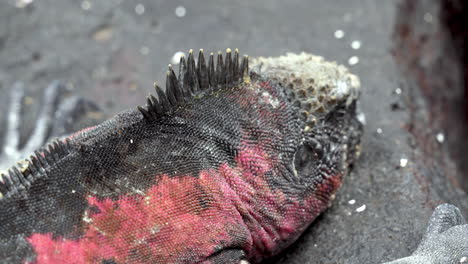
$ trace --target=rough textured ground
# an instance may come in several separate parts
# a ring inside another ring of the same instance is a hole
[[[432,186],[437,183],[430,175],[435,169],[428,169],[413,134],[407,129],[413,118],[405,98],[410,86],[399,73],[391,54],[393,25],[396,15],[396,1],[355,0],[341,1],[298,0],[286,1],[184,1],[139,1],[144,7],[144,14],[135,13],[136,1],[90,1],[90,10],[83,10],[81,1],[37,0],[31,5],[20,10],[4,0],[0,4],[0,107],[6,107],[7,91],[15,80],[24,80],[32,103],[24,112],[31,121],[38,107],[36,103],[47,83],[55,79],[66,81],[78,93],[99,103],[108,115],[144,102],[145,95],[150,91],[154,80],[162,80],[168,63],[175,52],[203,48],[207,51],[215,51],[226,47],[237,48],[252,56],[278,56],[288,51],[295,52],[307,51],[347,65],[350,56],[358,56],[359,63],[350,67],[351,71],[360,76],[362,85],[361,108],[366,114],[367,124],[363,142],[363,153],[352,174],[346,180],[333,205],[290,250],[271,263],[378,263],[406,256],[417,246],[433,208],[442,201],[461,205],[461,201],[450,195],[442,196]],[[439,131],[427,129],[427,141],[437,145],[436,135]],[[185,17],[177,17],[174,12],[179,4],[187,9]],[[360,49],[354,51],[349,44],[354,40],[362,41]],[[346,33],[342,39],[334,38],[334,31],[342,29]],[[409,159],[406,167],[399,168],[401,158]],[[31,122],[25,122],[25,131],[31,130]],[[362,204],[367,206],[363,212],[355,212]],[[402,88],[402,95],[395,94],[396,88]]]

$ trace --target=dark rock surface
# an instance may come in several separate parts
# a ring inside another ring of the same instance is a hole
[[[422,101],[421,96],[413,92],[418,85],[405,75],[400,74],[403,70],[396,65],[391,53],[393,47],[392,38],[398,1],[353,0],[341,1],[298,0],[286,1],[150,1],[65,1],[37,0],[25,8],[16,8],[13,3],[0,2],[0,94],[5,95],[15,80],[23,80],[26,84],[27,92],[33,101],[40,96],[47,84],[55,79],[63,80],[79,94],[100,104],[107,115],[144,103],[145,95],[151,91],[153,80],[163,80],[167,65],[175,52],[203,48],[207,51],[216,51],[227,47],[236,48],[252,56],[278,56],[288,51],[297,52],[306,51],[346,65],[361,78],[362,88],[361,109],[366,115],[367,123],[363,140],[363,153],[330,209],[314,223],[295,245],[270,263],[379,263],[409,255],[415,249],[421,238],[432,210],[441,202],[450,202],[460,207],[467,217],[468,211],[466,195],[452,185],[445,175],[453,175],[458,168],[447,153],[445,143],[437,143],[438,124],[427,126],[425,103],[411,104],[415,101]],[[427,1],[418,8],[431,7],[426,11],[418,11],[414,19],[425,26],[424,14],[438,10]],[[24,110],[28,120],[33,120],[38,106],[36,102]],[[177,6],[185,6],[185,17],[177,17],[174,12]],[[134,11],[139,2],[145,7],[141,16]],[[356,50],[349,46],[355,39],[363,44]],[[334,37],[335,30],[344,30],[344,37],[340,39]],[[348,59],[357,55],[359,63],[349,66]],[[26,138],[32,122],[24,122]],[[2,95],[0,108],[4,109],[7,97]],[[400,167],[400,159],[408,159],[408,166]],[[401,88],[402,94],[395,93],[396,88]],[[363,204],[366,210],[356,212]],[[432,19],[439,17],[434,13]]]

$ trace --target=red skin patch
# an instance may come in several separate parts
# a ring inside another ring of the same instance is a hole
[[[102,200],[89,196],[88,200],[89,206],[98,208],[86,211],[87,223],[85,233],[79,240],[59,238],[53,239],[50,234],[33,234],[27,239],[32,245],[37,255],[35,263],[40,264],[63,263],[98,263],[108,258],[120,263],[190,263],[203,261],[224,247],[238,248],[243,249],[251,260],[259,261],[265,257],[274,255],[295,240],[318,214],[326,208],[330,196],[340,185],[342,177],[336,176],[319,186],[310,196],[305,199],[287,195],[277,188],[272,188],[267,177],[282,177],[274,174],[276,162],[258,147],[243,147],[236,159],[236,168],[223,163],[217,170],[213,169],[201,171],[199,177],[156,175],[157,184],[152,185],[144,195],[125,195],[116,200],[107,199]]]

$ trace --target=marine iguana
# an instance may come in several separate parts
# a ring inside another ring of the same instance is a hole
[[[167,74],[165,91],[156,85],[157,98],[149,95],[146,106],[124,112],[100,125],[54,142],[31,156],[24,166],[14,167],[2,177],[0,207],[0,258],[6,263],[223,263],[258,262],[276,254],[293,242],[303,231],[330,203],[350,165],[358,156],[362,125],[356,118],[356,102],[359,95],[359,80],[344,68],[307,54],[255,59],[253,69],[249,71],[247,56],[240,63],[239,52],[227,50],[225,60],[220,52],[216,59],[212,53],[207,63],[201,50],[197,62],[192,52],[181,60],[178,78],[170,65]]]

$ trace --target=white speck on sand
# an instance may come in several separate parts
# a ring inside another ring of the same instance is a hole
[[[359,213],[365,211],[366,209],[366,205],[363,205],[359,207],[356,209],[356,213],[357,212]]]
[[[404,168],[405,167],[406,167],[408,163],[408,159],[404,158],[401,158],[400,161],[400,167]]]
[[[467,262],[468,258],[467,257],[463,257],[460,259],[460,263],[464,263]]]
[[[35,0],[16,0],[16,7],[19,8],[23,8],[27,6],[33,2]]]
[[[445,137],[443,133],[439,132],[436,136],[436,140],[440,143],[443,143],[445,141]]]
[[[178,17],[184,17],[186,14],[186,10],[184,6],[177,6],[175,10],[175,15]]]
[[[350,65],[357,65],[355,64],[359,63],[359,58],[357,56],[353,56],[349,58],[348,63]]]
[[[90,9],[91,7],[91,3],[89,1],[85,0],[86,1],[82,1],[81,4],[81,8],[86,11]]]
[[[382,134],[383,132],[382,128],[377,128],[376,132],[379,134]]]
[[[140,3],[136,5],[135,8],[135,13],[139,15],[143,15],[145,11],[145,8],[143,4]]]
[[[336,30],[334,33],[334,37],[338,39],[342,39],[343,38],[345,34],[343,30]]]
[[[395,90],[395,94],[400,95],[402,93],[402,89],[400,88],[396,88]]]
[[[149,53],[149,48],[146,46],[144,46],[140,48],[140,53],[143,55],[148,55]]]
[[[361,45],[361,42],[357,40],[351,42],[351,47],[356,50],[360,49]]]
[[[430,13],[425,13],[424,16],[424,21],[428,23],[432,23],[433,21],[433,15]]]
[[[179,51],[175,53],[172,58],[171,61],[172,64],[179,64],[180,60],[181,57],[185,55],[183,52]]]
[[[348,203],[348,204],[352,205],[356,203],[356,200],[352,199],[353,200],[349,200]]]

